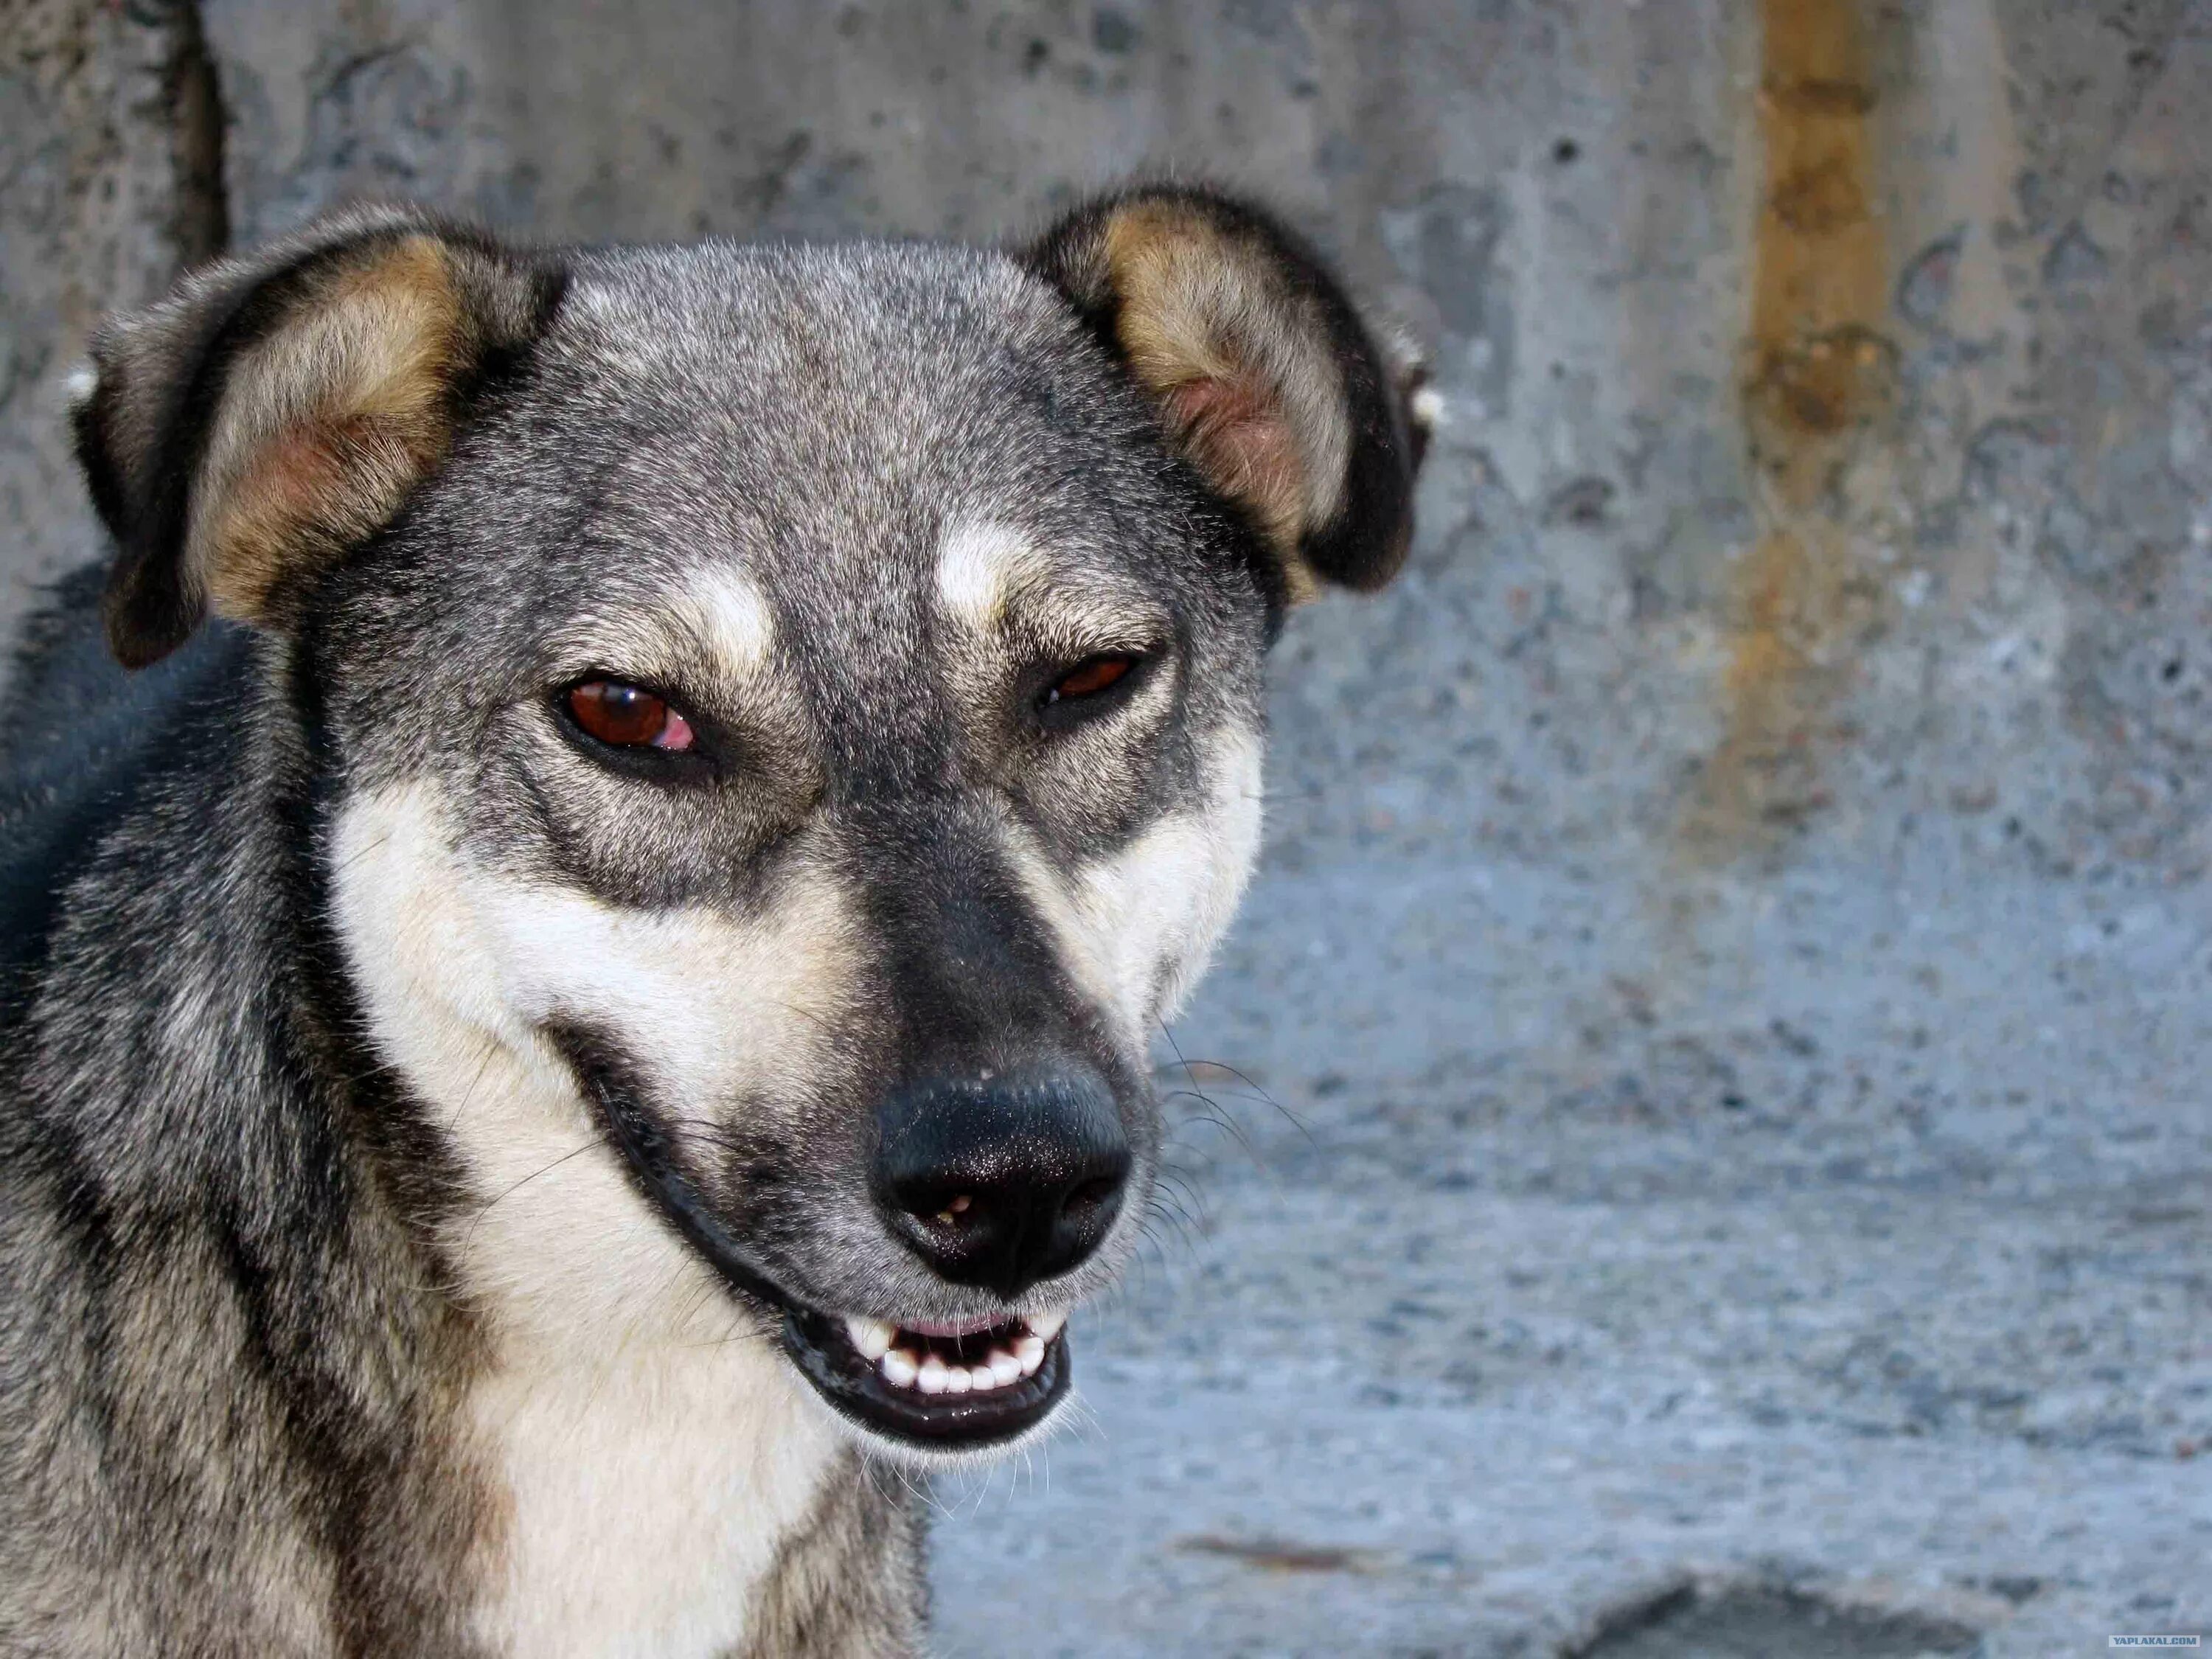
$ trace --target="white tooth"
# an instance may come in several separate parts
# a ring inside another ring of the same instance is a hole
[[[887,1322],[848,1316],[845,1322],[849,1339],[859,1352],[872,1362],[880,1359],[888,1352],[896,1335],[896,1328]]]
[[[933,1395],[946,1392],[948,1388],[949,1371],[941,1358],[933,1352],[925,1357],[919,1366],[916,1382],[922,1393]]]
[[[944,1391],[948,1394],[957,1395],[969,1392],[972,1386],[972,1376],[967,1367],[956,1365],[946,1368],[944,1374]]]
[[[915,1385],[919,1370],[914,1353],[902,1348],[890,1350],[881,1356],[879,1368],[885,1380],[895,1387],[910,1388]]]
[[[1001,1386],[1010,1385],[1024,1373],[1021,1361],[1004,1349],[994,1348],[988,1357],[988,1365],[996,1384]]]
[[[988,1364],[980,1364],[969,1368],[974,1391],[988,1391],[996,1387],[999,1381],[993,1368]]]
[[[1033,1334],[1024,1334],[1014,1344],[1014,1354],[1024,1375],[1034,1374],[1041,1365],[1045,1350],[1045,1345],[1042,1340]]]
[[[1042,1341],[1048,1344],[1060,1332],[1065,1325],[1066,1316],[1065,1310],[1048,1315],[1036,1316],[1027,1322],[1030,1331]]]

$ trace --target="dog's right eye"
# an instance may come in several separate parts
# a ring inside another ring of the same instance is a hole
[[[589,737],[615,748],[653,748],[670,753],[690,750],[696,737],[688,720],[663,697],[644,688],[618,681],[598,678],[578,684],[567,693],[566,705],[577,726]]]

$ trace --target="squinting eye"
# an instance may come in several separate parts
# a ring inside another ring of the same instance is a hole
[[[1137,660],[1131,655],[1100,655],[1079,664],[1048,689],[1042,700],[1048,706],[1061,701],[1087,698],[1105,691],[1124,678]]]
[[[663,698],[638,686],[609,680],[593,680],[575,686],[568,695],[568,708],[580,727],[596,740],[617,747],[652,747],[680,752],[690,749],[695,738],[688,720]]]

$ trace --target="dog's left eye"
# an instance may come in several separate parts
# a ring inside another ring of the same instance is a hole
[[[1139,660],[1133,654],[1111,653],[1094,656],[1073,667],[1044,690],[1040,700],[1045,708],[1065,702],[1097,696],[1121,681]]]
[[[623,748],[649,747],[676,753],[690,750],[696,738],[689,720],[663,697],[640,686],[603,679],[584,682],[567,693],[567,706],[577,726],[587,735],[611,746]]]

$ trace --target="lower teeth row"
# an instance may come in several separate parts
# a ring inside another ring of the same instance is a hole
[[[884,1381],[896,1388],[917,1389],[925,1395],[979,1393],[1012,1386],[1040,1370],[1049,1339],[1057,1334],[1062,1318],[1036,1322],[1048,1326],[1042,1334],[1032,1326],[1006,1346],[993,1346],[981,1363],[966,1365],[949,1363],[937,1352],[888,1346],[894,1329],[881,1321],[848,1320],[848,1334],[863,1356],[872,1359]]]

